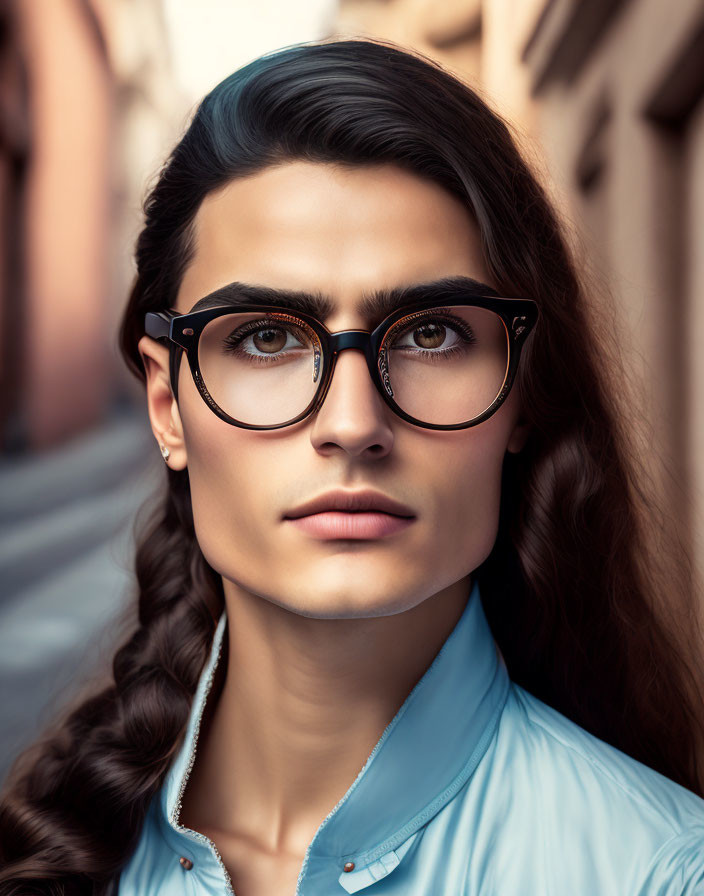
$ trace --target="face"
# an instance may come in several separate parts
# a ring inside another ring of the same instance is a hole
[[[178,406],[168,387],[168,349],[145,336],[139,346],[148,369],[149,412],[156,438],[170,449],[169,467],[188,470],[197,538],[206,559],[223,577],[226,595],[238,587],[302,615],[329,618],[389,615],[409,609],[469,575],[489,555],[497,534],[502,462],[506,451],[520,451],[528,433],[520,422],[516,388],[493,416],[475,427],[453,431],[423,429],[398,418],[375,390],[361,351],[342,351],[323,405],[315,414],[292,426],[270,431],[246,430],[226,423],[211,412],[195,388],[185,357],[180,366]],[[296,161],[233,181],[205,198],[195,218],[195,251],[173,307],[188,313],[199,298],[235,280],[257,285],[324,293],[335,300],[335,312],[324,322],[330,331],[374,328],[356,309],[362,293],[463,274],[494,286],[482,257],[478,228],[461,202],[440,187],[389,164],[346,169],[334,165]],[[333,488],[378,490],[411,508],[414,522],[388,537],[326,540],[313,536],[282,517],[298,505]]]

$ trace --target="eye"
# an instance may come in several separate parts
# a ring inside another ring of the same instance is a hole
[[[223,341],[223,349],[227,353],[263,363],[278,360],[283,356],[301,349],[310,349],[311,341],[303,328],[292,324],[285,324],[280,321],[263,319],[250,322],[233,330]]]
[[[411,324],[403,325],[394,334],[389,347],[391,351],[402,351],[412,356],[417,355],[422,358],[429,359],[431,355],[435,359],[453,356],[460,352],[466,351],[468,346],[477,342],[472,329],[467,322],[451,315],[434,315],[414,320]]]

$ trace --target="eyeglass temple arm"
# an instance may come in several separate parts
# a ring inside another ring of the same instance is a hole
[[[147,312],[145,316],[145,333],[156,340],[169,340],[171,323],[175,315],[167,311],[164,312]],[[181,357],[182,347],[170,340],[169,345],[169,367],[171,388],[175,399],[178,400],[178,363]]]
[[[168,312],[147,312],[145,316],[145,334],[155,339],[169,338],[171,320],[173,316]]]

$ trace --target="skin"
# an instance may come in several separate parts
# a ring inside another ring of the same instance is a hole
[[[469,430],[431,431],[398,419],[374,389],[361,352],[342,352],[323,408],[300,423],[277,431],[248,431],[217,419],[198,394],[185,360],[180,369],[178,407],[169,388],[167,349],[145,335],[138,344],[147,369],[148,410],[155,438],[170,449],[169,467],[189,470],[197,539],[207,561],[222,575],[229,623],[229,639],[218,688],[212,692],[180,820],[214,839],[234,879],[236,893],[293,891],[304,854],[319,825],[350,786],[384,730],[448,637],[467,603],[474,571],[489,554],[497,535],[502,461],[506,451],[520,451],[528,434],[514,390],[492,418]],[[336,299],[336,311],[325,323],[332,332],[348,328],[372,329],[355,307],[363,291],[463,274],[494,286],[482,256],[478,228],[464,205],[440,187],[389,164],[358,168],[295,161],[234,181],[206,197],[196,216],[196,250],[174,307],[185,314],[202,296],[232,281],[325,292]],[[307,499],[337,486],[355,490],[369,485],[409,505],[417,516],[412,526],[388,538],[369,541],[319,541],[295,529],[281,516]]]

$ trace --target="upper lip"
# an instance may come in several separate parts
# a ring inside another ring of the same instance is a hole
[[[335,510],[351,512],[378,511],[404,517],[411,517],[415,515],[408,507],[377,491],[367,489],[355,491],[337,490],[327,492],[304,503],[284,515],[284,519],[291,519],[322,512]]]

